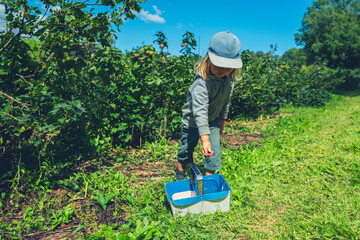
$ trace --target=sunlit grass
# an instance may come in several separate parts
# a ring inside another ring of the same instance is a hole
[[[317,238],[322,239],[356,239],[360,234],[360,215],[358,211],[360,204],[360,162],[358,157],[360,125],[360,117],[356,114],[360,109],[360,97],[351,98],[334,96],[333,100],[323,108],[291,108],[283,109],[279,119],[270,119],[266,124],[262,121],[257,126],[255,122],[239,123],[247,127],[237,125],[228,131],[244,130],[252,132],[261,130],[265,135],[258,147],[254,147],[247,145],[234,150],[223,149],[223,168],[218,172],[224,175],[232,189],[231,196],[231,208],[229,212],[199,216],[195,215],[181,218],[172,216],[169,209],[160,215],[151,215],[161,233],[159,238],[196,239],[309,239]],[[202,159],[198,155],[195,162],[199,165],[203,164]],[[166,206],[166,198],[162,204]]]
[[[229,183],[233,190],[233,202],[248,198],[243,203],[233,207],[231,213],[236,214],[240,231],[239,237],[245,235],[250,238],[264,239],[283,238],[323,238],[356,239],[360,232],[359,228],[360,220],[359,210],[360,184],[352,184],[354,178],[359,178],[359,168],[354,171],[353,166],[359,166],[360,162],[358,155],[360,126],[360,111],[360,98],[344,98],[336,96],[326,107],[318,109],[310,108],[283,109],[291,114],[287,117],[281,118],[274,125],[269,127],[263,145],[251,152],[230,153],[227,159],[236,158],[242,154],[251,157],[250,165],[248,165],[237,174],[237,178],[231,179],[233,168],[229,168],[222,174],[230,176]],[[248,182],[246,193],[237,194],[237,186],[244,188],[244,183]],[[248,212],[241,214],[247,208]],[[251,203],[248,207],[245,202]],[[217,236],[221,239],[221,233]]]
[[[351,97],[334,95],[332,100],[324,108],[282,108],[279,116],[256,121],[233,122],[228,125],[225,133],[241,139],[244,134],[258,136],[255,143],[244,142],[240,147],[234,149],[229,143],[223,143],[222,154],[223,168],[218,172],[223,175],[232,189],[231,196],[231,207],[229,212],[181,217],[172,216],[165,194],[164,184],[174,180],[178,142],[164,139],[155,143],[145,143],[143,149],[133,150],[126,150],[115,156],[113,162],[93,172],[80,171],[67,181],[78,187],[76,191],[70,187],[54,191],[47,189],[38,192],[39,200],[25,201],[21,207],[26,209],[26,219],[17,218],[8,226],[3,224],[8,236],[18,237],[32,231],[44,229],[52,224],[50,216],[53,209],[60,211],[70,203],[75,211],[68,224],[75,229],[79,227],[87,229],[106,239],[117,239],[122,235],[135,239],[358,239],[360,233],[360,97],[353,93]],[[101,206],[94,198],[99,191],[103,192],[102,197],[112,193],[112,198]],[[96,224],[103,214],[107,214],[107,219],[118,219],[119,223],[113,220],[107,227]],[[203,159],[198,146],[195,151],[195,163],[203,170]],[[80,236],[78,231],[71,236]]]

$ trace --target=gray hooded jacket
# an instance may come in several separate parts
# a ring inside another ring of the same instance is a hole
[[[218,118],[223,119],[227,119],[228,117],[230,102],[234,87],[234,82],[231,81],[228,75],[223,78],[219,78],[210,74],[208,76],[208,80],[203,79],[197,72],[194,82],[188,90],[187,95],[187,103],[183,106],[182,119],[183,124],[190,127],[198,128],[200,136],[210,134],[209,123]]]

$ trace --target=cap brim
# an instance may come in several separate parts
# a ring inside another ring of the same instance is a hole
[[[215,65],[216,66],[224,68],[231,68],[233,69],[242,68],[243,64],[241,58],[232,59],[220,57],[214,54],[209,51],[210,52],[208,52],[211,63]]]

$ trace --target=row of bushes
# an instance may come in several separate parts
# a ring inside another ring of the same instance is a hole
[[[42,168],[44,162],[54,164],[59,163],[69,166],[118,148],[131,145],[139,146],[148,141],[153,141],[160,137],[176,137],[179,132],[182,106],[185,102],[187,89],[191,84],[195,75],[193,66],[200,58],[190,51],[196,45],[192,34],[186,33],[183,40],[184,54],[180,56],[171,56],[162,49],[167,46],[164,35],[156,41],[160,46],[160,52],[152,45],[142,46],[125,53],[111,46],[101,46],[69,37],[66,32],[61,36],[57,36],[67,44],[57,45],[32,39],[20,39],[16,48],[9,48],[1,61],[0,96],[0,153],[4,172],[14,173],[17,166]],[[321,106],[329,97],[329,92],[335,83],[329,81],[330,77],[326,69],[314,66],[306,67],[295,64],[291,65],[283,63],[280,59],[272,54],[265,54],[261,58],[249,51],[243,51],[242,56],[244,64],[242,79],[236,86],[232,102],[231,117],[257,118],[261,115],[274,113],[284,104]]]
[[[271,114],[278,111],[279,107],[289,104],[296,106],[308,106],[321,107],[330,97],[330,92],[334,90],[339,83],[338,79],[332,77],[333,73],[325,67],[315,65],[305,66],[296,62],[288,64],[284,62],[277,56],[272,55],[271,51],[267,54],[262,54],[260,57],[250,51],[243,51],[242,58],[244,62],[244,66],[242,70],[242,79],[236,86],[232,103],[232,116],[237,116],[249,118],[256,118],[262,115]]]

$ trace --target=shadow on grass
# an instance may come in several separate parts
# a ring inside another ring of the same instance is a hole
[[[359,88],[352,90],[346,90],[348,91],[342,90],[338,90],[334,93],[340,95],[347,97],[356,97],[360,96],[360,86]]]

